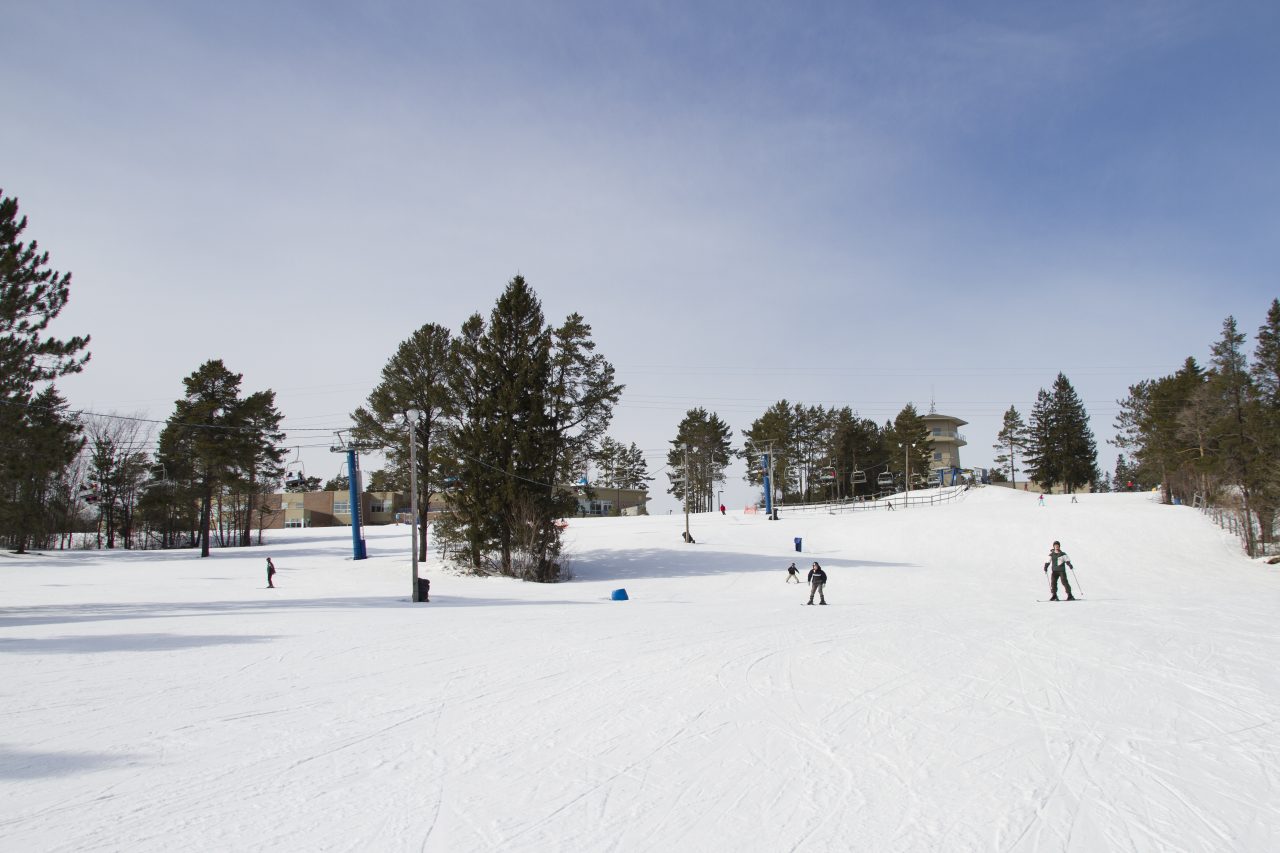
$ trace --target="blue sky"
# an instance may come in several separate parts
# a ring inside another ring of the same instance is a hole
[[[1106,469],[1116,401],[1134,381],[1170,373],[1189,354],[1203,360],[1227,313],[1252,333],[1277,294],[1280,224],[1278,6],[1269,3],[883,4],[625,3],[7,3],[1,8],[0,187],[19,198],[55,268],[74,272],[72,301],[54,330],[94,335],[88,370],[60,383],[75,406],[166,418],[187,374],[211,357],[244,374],[246,389],[274,388],[297,444],[327,443],[302,430],[344,426],[398,342],[426,321],[457,328],[472,311],[486,312],[511,276],[522,272],[541,296],[549,321],[580,311],[627,387],[612,434],[652,452],[654,472],[684,410],[702,404],[740,431],[776,399],[849,406],[882,423],[909,401],[967,419],[966,464],[987,464],[1003,410],[1028,411],[1037,391],[1063,370],[1088,404]],[[322,448],[305,450],[309,472],[331,477],[339,462]],[[752,495],[735,474],[724,488],[735,506]]]

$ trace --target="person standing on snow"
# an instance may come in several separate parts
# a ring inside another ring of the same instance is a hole
[[[1066,567],[1073,567],[1067,554],[1061,550],[1060,541],[1053,541],[1048,561],[1044,565],[1044,572],[1048,573],[1052,564],[1052,573],[1050,581],[1051,601],[1059,601],[1057,590],[1059,580],[1061,580],[1067,594],[1067,601],[1075,601],[1067,575]]]
[[[808,602],[809,606],[814,604],[813,598],[816,593],[819,597],[821,605],[826,605],[824,591],[825,584],[827,580],[827,576],[825,572],[815,560],[807,576],[810,586],[810,596]]]
[[[790,583],[793,579],[798,585],[800,582],[798,576],[798,569],[793,561],[787,569],[787,578],[785,582]]]
[[[267,576],[268,588],[274,588],[273,578],[276,572],[276,569],[272,560],[270,557],[266,558],[267,568]]]

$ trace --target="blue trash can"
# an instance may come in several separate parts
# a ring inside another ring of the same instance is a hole
[[[618,601],[622,601],[629,600],[628,595],[625,589],[621,588],[612,591],[611,600]]]
[[[802,552],[802,537],[795,537],[794,540],[795,552]]]

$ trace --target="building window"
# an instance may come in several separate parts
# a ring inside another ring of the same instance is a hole
[[[385,502],[381,500],[375,499],[371,501],[370,510],[371,513],[383,513],[388,512]]]
[[[943,457],[943,453],[939,451],[935,451],[933,455],[934,461],[941,461]]]
[[[292,519],[286,519],[284,523],[284,528],[301,528],[305,526],[303,519],[297,518]]]
[[[350,504],[349,500],[343,501],[338,501],[334,500],[333,509],[334,514],[349,514],[350,510]]]

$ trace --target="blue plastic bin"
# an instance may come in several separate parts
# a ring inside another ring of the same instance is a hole
[[[611,599],[615,601],[622,601],[629,600],[626,590],[624,588],[618,589],[612,591]]]

